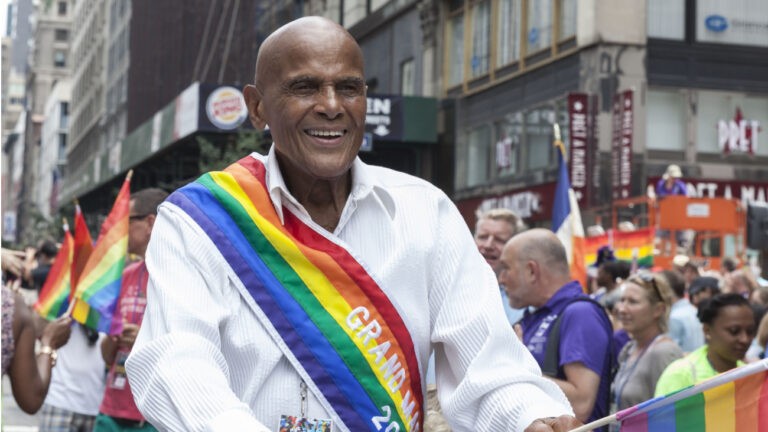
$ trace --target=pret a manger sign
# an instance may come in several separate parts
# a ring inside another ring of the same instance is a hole
[[[758,147],[758,135],[761,130],[758,120],[745,119],[741,111],[738,107],[733,120],[718,120],[718,141],[720,150],[723,154],[738,153],[756,154]]]

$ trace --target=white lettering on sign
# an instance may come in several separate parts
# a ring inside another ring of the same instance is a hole
[[[483,201],[480,205],[478,210],[481,212],[492,208],[506,208],[516,213],[519,217],[526,218],[530,217],[535,213],[541,212],[540,203],[540,194],[529,191],[523,191],[499,197],[490,198]]]
[[[387,115],[387,116],[391,114],[391,99],[386,99],[371,97],[367,97],[367,115],[375,114],[376,115]]]
[[[686,213],[688,217],[696,217],[705,218],[710,216],[710,208],[709,204],[703,203],[692,203],[687,205],[686,209]]]
[[[572,135],[571,174],[571,182],[573,187],[578,188],[582,188],[586,187],[587,183],[586,156],[586,144],[585,140],[587,136],[587,118],[586,114],[579,112],[575,112],[570,116],[573,123],[571,127]]]
[[[718,142],[720,150],[724,152],[741,152],[755,154],[758,149],[758,134],[760,131],[759,122],[756,120],[749,120],[743,119],[738,121],[732,120],[720,120],[718,123]]]

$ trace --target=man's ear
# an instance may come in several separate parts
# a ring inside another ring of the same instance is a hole
[[[528,260],[525,265],[525,269],[526,275],[530,282],[532,282],[539,277],[539,272],[540,270],[538,262],[534,260]]]
[[[266,126],[267,122],[263,115],[261,100],[261,95],[254,85],[248,85],[244,86],[243,93],[246,105],[249,112],[249,118],[253,126],[257,129],[262,129]]]

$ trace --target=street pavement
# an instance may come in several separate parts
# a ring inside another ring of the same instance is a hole
[[[25,413],[19,408],[14,399],[12,394],[9,377],[3,375],[2,382],[2,416],[0,420],[0,424],[2,428],[2,432],[38,432],[39,415],[29,415]]]

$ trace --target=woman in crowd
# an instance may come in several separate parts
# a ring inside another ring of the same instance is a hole
[[[685,357],[670,364],[663,373],[657,384],[655,395],[664,395],[708,379],[718,374],[742,365],[744,357],[755,335],[756,329],[753,312],[747,300],[741,294],[732,293],[718,295],[701,303],[698,314],[705,334],[706,344]]]
[[[676,343],[665,334],[668,330],[668,322],[672,299],[671,289],[665,279],[658,274],[642,273],[632,276],[625,281],[620,300],[617,306],[618,317],[623,327],[632,338],[619,355],[619,369],[613,382],[613,392],[617,409],[624,409],[649,399],[653,397],[656,384],[660,375],[671,362],[682,357],[683,353]]]
[[[36,354],[35,349],[36,332],[33,313],[19,293],[3,285],[2,290],[2,375],[9,374],[13,396],[21,409],[30,414],[37,412],[42,405],[49,387],[52,369],[55,365],[57,355],[56,350],[66,343],[70,335],[71,318],[61,318],[47,325],[42,332],[40,351]]]

